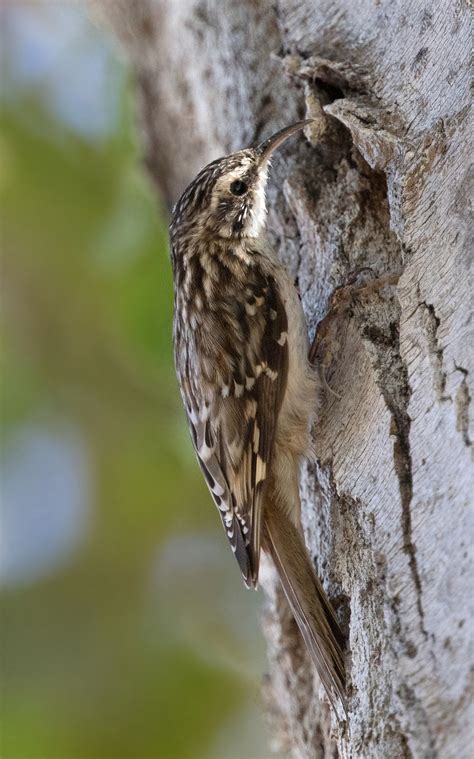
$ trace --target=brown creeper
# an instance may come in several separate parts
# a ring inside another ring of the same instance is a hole
[[[253,149],[242,150],[209,163],[189,185],[174,208],[170,232],[175,291],[174,334],[176,370],[197,456],[247,587],[257,587],[261,548],[272,557],[297,623],[332,703],[335,694],[344,702],[343,638],[334,613],[315,573],[301,534],[298,477],[301,458],[311,452],[310,429],[316,403],[318,384],[317,374],[309,362],[307,331],[298,295],[289,276],[264,237],[265,191],[270,156],[283,141],[312,121],[306,120],[285,128]]]

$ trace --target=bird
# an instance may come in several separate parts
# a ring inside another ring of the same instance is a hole
[[[265,230],[266,210],[266,187],[273,152],[290,137],[314,121],[307,118],[282,129],[254,147],[243,149],[212,161],[199,172],[174,206],[169,228],[174,287],[173,337],[176,372],[196,455],[247,588],[258,588],[261,550],[272,558],[295,620],[333,708],[338,701],[345,707],[344,638],[334,611],[317,576],[305,544],[300,516],[299,473],[302,460],[312,454],[311,432],[321,388],[320,374],[308,359],[308,332],[297,289],[267,238]]]

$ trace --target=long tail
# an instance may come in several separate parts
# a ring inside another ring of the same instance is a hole
[[[265,513],[264,549],[270,554],[276,567],[285,593],[300,631],[335,712],[335,696],[339,698],[346,712],[344,663],[342,651],[344,646],[344,639],[334,612],[315,572],[302,537],[289,518],[279,508],[268,508]]]

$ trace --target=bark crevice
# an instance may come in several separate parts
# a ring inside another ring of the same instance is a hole
[[[462,380],[456,392],[456,430],[461,433],[464,443],[467,447],[471,447],[472,443],[469,432],[469,416],[470,406],[472,398],[467,380],[469,373],[467,370],[457,365],[454,370],[462,374]]]
[[[445,394],[446,388],[446,371],[444,370],[443,351],[439,340],[438,333],[440,325],[440,320],[436,313],[434,306],[423,301],[420,305],[424,309],[423,318],[424,327],[427,335],[429,352],[432,360],[433,378],[437,401],[452,401],[451,397]]]

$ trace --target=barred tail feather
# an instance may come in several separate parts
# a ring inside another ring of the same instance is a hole
[[[271,555],[277,570],[285,593],[298,626],[333,708],[336,713],[335,697],[339,698],[346,712],[345,689],[345,680],[343,656],[344,639],[334,612],[316,575],[310,560],[302,537],[288,517],[279,510],[268,508],[265,513],[265,532],[264,549]]]

